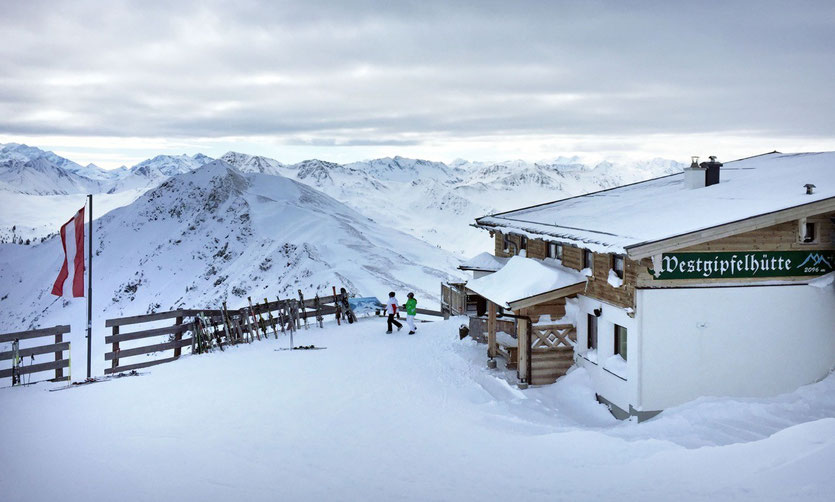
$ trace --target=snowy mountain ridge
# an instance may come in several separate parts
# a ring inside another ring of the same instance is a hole
[[[220,158],[242,172],[284,176],[320,190],[385,225],[396,228],[462,256],[475,254],[490,248],[483,233],[469,226],[475,218],[486,214],[549,201],[677,172],[684,164],[662,159],[630,163],[603,162],[585,165],[578,157],[559,157],[551,161],[533,163],[521,160],[494,163],[457,160],[450,164],[396,156],[342,164],[312,159],[288,165],[267,157],[229,151]],[[3,197],[21,199],[7,192],[37,195],[55,194],[92,193],[109,196],[112,203],[127,203],[173,176],[192,171],[214,160],[202,154],[185,155],[160,155],[139,163],[129,169],[117,170],[112,179],[97,181],[78,176],[72,184],[60,175],[62,169],[55,161],[67,166],[71,161],[59,158],[51,162],[55,167],[51,176],[37,174],[27,177],[20,172],[36,173],[32,167],[19,167],[14,171],[0,163],[0,190],[8,193]],[[0,241],[13,235],[26,238],[42,238],[45,226],[29,223],[26,218],[0,220]],[[50,159],[43,150],[18,145],[7,150],[6,157],[19,159],[34,155]],[[14,235],[10,230],[15,224],[18,229]]]
[[[172,177],[128,205],[113,210],[95,221],[94,240],[94,311],[102,318],[180,308],[215,307],[227,299],[232,307],[243,306],[247,296],[294,297],[298,288],[310,294],[327,294],[333,286],[343,286],[355,294],[381,295],[391,289],[413,291],[430,304],[438,295],[439,282],[451,279],[458,262],[452,255],[405,234],[375,223],[347,206],[306,185],[280,176],[241,172],[220,159],[194,170]],[[56,236],[31,246],[0,243],[0,295],[3,299],[0,332],[57,322],[66,318],[72,303],[48,294],[62,258],[60,239]]]

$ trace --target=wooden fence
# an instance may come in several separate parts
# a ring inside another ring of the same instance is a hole
[[[298,299],[281,299],[248,305],[236,310],[186,309],[105,320],[105,326],[112,329],[112,333],[105,337],[105,343],[113,345],[111,351],[105,354],[105,360],[111,362],[111,366],[105,369],[105,374],[112,374],[144,368],[177,360],[181,356],[183,347],[191,347],[191,353],[199,353],[204,349],[200,342],[208,342],[210,347],[216,347],[222,350],[227,346],[259,340],[263,337],[278,337],[278,333],[294,332],[304,326],[315,325],[326,316],[335,315],[338,322],[346,317],[341,305],[348,299],[341,293],[337,294],[334,287],[334,295],[322,297],[306,298],[300,293]],[[165,357],[134,363],[124,364],[125,358],[167,351],[174,351]],[[157,338],[153,343],[137,347],[123,348],[121,343]],[[416,309],[419,314],[441,316],[441,312],[427,309]],[[142,325],[139,330],[123,332],[122,327]],[[162,322],[171,320],[173,324],[158,326]],[[159,337],[168,335],[168,339],[160,342]]]
[[[465,283],[441,283],[441,311],[445,317],[452,316],[466,315],[467,311],[467,296]]]
[[[63,371],[70,366],[69,354],[70,348],[70,341],[63,342],[63,335],[70,332],[70,325],[59,325],[54,327],[4,334],[0,334],[0,343],[11,343],[18,346],[17,350],[0,352],[0,361],[7,360],[12,360],[13,364],[12,368],[0,370],[0,378],[12,377],[12,384],[16,385],[22,382],[21,375],[54,370],[54,381],[69,379],[70,375],[64,376]],[[22,348],[18,345],[21,340],[29,340],[54,336],[54,343]],[[52,354],[55,360],[46,362],[35,362],[34,356]],[[29,358],[29,364],[26,364],[26,358]],[[67,352],[67,358],[64,357],[64,352]]]

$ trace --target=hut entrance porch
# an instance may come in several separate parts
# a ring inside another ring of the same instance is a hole
[[[512,313],[502,313],[495,303],[488,301],[487,323],[488,367],[496,368],[496,357],[500,356],[506,360],[508,368],[516,369],[520,386],[552,384],[572,366],[574,358],[574,349],[577,339],[577,330],[573,323],[565,321],[565,297],[547,300],[549,302],[518,309]],[[515,320],[515,337],[499,329],[500,322],[506,326],[509,320]]]
[[[501,349],[511,363],[515,359],[520,386],[551,383],[564,374],[573,362],[573,343],[576,339],[573,319],[566,315],[566,298],[584,293],[588,277],[578,271],[541,260],[514,256],[498,271],[471,281],[466,286],[468,291],[487,299],[488,367],[496,367],[495,357],[501,353],[497,337],[497,319],[515,319],[516,348],[515,355],[511,344],[505,343]]]

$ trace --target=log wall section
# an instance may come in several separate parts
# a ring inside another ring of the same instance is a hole
[[[613,269],[613,255],[604,253],[593,253],[593,261],[592,276],[589,277],[584,295],[623,308],[635,308],[635,292],[638,282],[638,276],[642,267],[640,263],[626,258],[624,260],[624,274],[622,287],[615,287],[608,283],[609,270]],[[563,254],[562,263],[565,267],[580,271],[583,267],[585,249],[575,246],[563,245]],[[541,259],[547,258],[548,242],[541,239],[529,239],[527,246],[527,257]],[[515,249],[511,247],[511,252],[505,252],[503,248],[503,234],[497,231],[494,236],[495,240],[496,256],[505,257],[512,256]],[[509,234],[509,239],[518,246],[520,241],[520,235]]]
[[[554,321],[564,316],[564,298],[561,305],[556,303],[551,305],[538,305],[520,310],[520,315],[531,317],[533,322],[528,330],[528,322],[517,322],[517,337],[519,342],[517,375],[520,381],[535,385],[544,385],[554,383],[556,379],[564,375],[573,364],[574,358],[574,346],[576,342],[576,329],[572,324],[540,323],[536,322],[542,313],[548,313]]]
[[[676,250],[676,252],[722,252],[745,251],[777,251],[830,250],[835,249],[835,225],[832,221],[835,213],[806,218],[808,222],[818,222],[819,237],[816,243],[807,244],[799,242],[798,221],[793,221],[739,234]],[[675,287],[720,284],[740,284],[762,282],[762,278],[730,278],[675,280],[655,280],[648,271],[652,266],[651,259],[643,259],[638,267],[637,286],[643,288],[652,288]],[[771,278],[767,280],[792,281],[805,282],[812,277],[786,277],[784,278]]]

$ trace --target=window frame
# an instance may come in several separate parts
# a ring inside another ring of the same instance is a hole
[[[503,251],[509,253],[510,251],[512,242],[509,234],[502,234],[503,244]]]
[[[599,328],[598,317],[593,314],[587,314],[587,350],[597,350],[599,345]]]
[[[612,270],[614,271],[618,278],[623,279],[625,270],[625,256],[621,254],[612,254]],[[618,269],[618,261],[620,264],[620,269]]]
[[[594,253],[588,249],[584,249],[583,260],[583,269],[587,268],[592,271],[594,270]]]
[[[818,222],[813,222],[806,221],[804,224],[804,232],[803,239],[799,242],[802,244],[817,244],[819,237],[818,226]],[[811,228],[811,239],[809,236],[810,230]]]
[[[523,250],[527,250],[527,237],[523,236],[520,236],[519,251],[520,252]]]
[[[614,355],[619,355],[626,361],[628,361],[627,357],[628,343],[628,329],[625,327],[614,323]],[[620,349],[622,344],[622,350]]]

